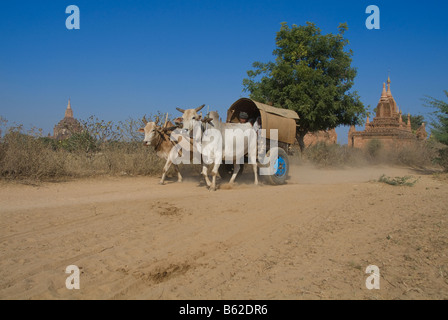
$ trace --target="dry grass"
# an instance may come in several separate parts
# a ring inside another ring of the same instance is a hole
[[[70,177],[76,178],[99,175],[156,175],[161,173],[164,164],[163,160],[156,156],[155,152],[139,143],[122,143],[112,146],[102,146],[97,152],[68,151],[62,148],[54,149],[40,140],[30,137],[7,136],[6,142],[2,142],[0,154],[0,170],[2,178],[9,179],[54,180]]]
[[[346,145],[318,143],[309,147],[304,152],[302,157],[320,167],[353,167],[374,164],[402,165],[417,168],[427,168],[441,165],[439,158],[439,151],[441,146],[433,141],[421,142],[413,144],[392,146],[388,148],[384,147],[379,141],[373,141],[363,149],[351,148]]]
[[[25,133],[20,125],[8,129],[6,134],[0,140],[0,178],[8,180],[14,180],[51,181],[69,178],[77,178],[101,175],[160,175],[165,162],[157,156],[151,147],[144,147],[142,143],[143,136],[135,135],[131,138],[124,132],[112,132],[117,141],[95,139],[93,132],[86,129],[83,133],[75,134],[67,140],[59,141],[42,137],[34,131]],[[134,126],[130,126],[131,131],[135,129],[137,122],[133,122]],[[98,128],[104,123],[100,122]]]
[[[5,178],[13,179],[33,179],[38,180],[47,179],[51,179],[62,176],[67,175],[66,164],[68,158],[64,156],[66,152],[59,150],[53,150],[37,139],[33,137],[16,132],[12,132],[5,136],[1,144],[0,152],[1,176]]]
[[[362,150],[351,148],[345,145],[342,146],[338,144],[327,144],[323,142],[320,142],[305,149],[303,154],[304,158],[316,165],[322,167],[333,167],[356,166],[360,166],[368,164],[368,160],[366,156]]]

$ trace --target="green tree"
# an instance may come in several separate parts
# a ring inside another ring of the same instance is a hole
[[[305,26],[292,25],[291,29],[284,21],[276,37],[276,48],[272,54],[276,57],[275,62],[262,63],[257,61],[252,64],[254,69],[247,72],[249,78],[243,80],[244,91],[249,91],[252,99],[279,107],[293,110],[297,112],[299,116],[297,132],[297,139],[302,151],[304,147],[303,138],[308,132],[331,129],[341,125],[362,125],[362,120],[366,115],[366,111],[356,91],[349,92],[353,85],[357,70],[351,66],[353,51],[344,51],[345,46],[349,44],[348,40],[343,37],[348,28],[346,24],[339,24],[339,34],[322,34],[320,29],[313,23],[308,22]]]
[[[425,120],[423,115],[412,115],[411,113],[410,117],[411,125],[411,131],[415,133]],[[405,116],[403,113],[402,117],[402,121],[405,123],[407,123],[408,117],[407,113]]]
[[[424,99],[425,103],[425,106],[436,109],[432,114],[433,114],[435,118],[431,124],[432,127],[431,132],[435,139],[444,144],[448,146],[448,102],[442,101],[429,96]],[[444,93],[448,99],[448,91],[444,89]]]
[[[431,124],[432,127],[431,132],[433,137],[438,141],[443,144],[448,146],[448,102],[431,97],[427,96],[424,100],[425,102],[425,106],[436,109],[432,114],[435,118]],[[448,148],[443,148],[439,150],[439,158],[435,160],[448,172]],[[444,89],[444,94],[448,99],[448,91]]]

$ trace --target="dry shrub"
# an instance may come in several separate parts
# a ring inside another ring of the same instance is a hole
[[[95,154],[94,159],[94,166],[105,173],[114,175],[118,174],[123,175],[156,175],[161,174],[163,168],[166,161],[157,156],[152,147],[145,147],[142,143],[132,142],[119,142],[115,143],[111,143],[104,146],[99,153]]]
[[[390,146],[385,146],[378,140],[371,140],[364,149],[353,148],[346,145],[332,144],[328,144],[320,142],[305,149],[304,157],[318,166],[327,167],[358,166],[369,164],[379,164],[402,165],[421,168],[432,167],[438,164],[443,167],[443,159],[448,167],[448,151],[442,156],[440,155],[441,149],[440,145],[431,141],[419,141],[414,143],[402,144],[398,144]]]
[[[387,155],[387,160],[395,164],[408,166],[422,168],[432,166],[434,165],[434,160],[437,156],[437,149],[430,143],[423,141],[418,141],[418,142],[406,144],[407,145],[398,145],[392,146]]]
[[[86,130],[80,133],[73,134],[69,139],[59,141],[49,138],[44,138],[34,132],[23,133],[23,126],[8,128],[7,133],[4,137],[0,137],[0,177],[6,179],[35,180],[39,181],[61,179],[68,177],[85,177],[99,175],[161,175],[165,160],[159,158],[151,147],[142,146],[143,136],[135,134],[134,129],[140,125],[138,121],[128,120],[128,125],[119,127],[108,122],[107,133],[117,140],[105,140],[102,134],[98,139],[98,130],[103,125],[104,121],[92,126],[95,130],[91,132]]]
[[[0,163],[0,168],[1,176],[7,178],[19,178],[34,179],[38,180],[55,178],[67,175],[65,168],[65,161],[64,152],[59,150],[54,150],[41,140],[37,138],[17,132],[10,132],[3,138],[1,150]]]
[[[412,176],[395,177],[393,178],[387,176],[383,174],[379,179],[378,181],[381,182],[391,185],[396,186],[414,186],[415,184],[419,179],[414,179],[414,177]],[[410,180],[413,179],[413,181]]]
[[[165,161],[157,156],[152,147],[146,147],[140,142],[114,142],[102,143],[92,147],[78,136],[71,140],[60,141],[38,138],[17,132],[13,132],[6,135],[0,143],[0,174],[2,178],[9,179],[48,181],[70,177],[77,178],[101,175],[161,175]],[[174,168],[171,168],[169,174],[174,173]]]
[[[349,147],[346,145],[342,146],[338,144],[328,144],[324,142],[319,142],[305,149],[304,153],[304,157],[308,160],[319,166],[326,167],[360,166],[366,164],[366,160],[362,151],[362,150]]]
[[[448,148],[443,148],[438,151],[438,157],[436,158],[436,162],[443,168],[445,172],[448,172]]]
[[[369,158],[369,160],[376,159],[378,159],[383,149],[383,145],[381,141],[377,139],[371,139],[367,144],[365,149],[364,150]]]

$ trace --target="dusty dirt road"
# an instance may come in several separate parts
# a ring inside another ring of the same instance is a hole
[[[193,176],[181,184],[170,181],[164,186],[157,185],[158,178],[146,177],[102,178],[30,186],[7,183],[0,184],[0,299],[448,299],[448,179],[404,168],[377,167],[348,170],[319,170],[304,166],[292,170],[292,180],[285,186],[253,186],[250,173],[235,187],[222,186],[217,192],[210,192]],[[383,173],[391,177],[409,175],[419,179],[413,187],[387,185],[376,181]],[[79,290],[67,290],[65,283],[69,275],[64,272],[68,265],[76,265],[81,269]],[[370,265],[378,266],[380,273],[380,290],[367,290],[365,269]]]

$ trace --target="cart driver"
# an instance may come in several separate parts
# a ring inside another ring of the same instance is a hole
[[[248,114],[245,112],[240,112],[239,115],[239,122],[242,123],[247,123],[248,121]]]

